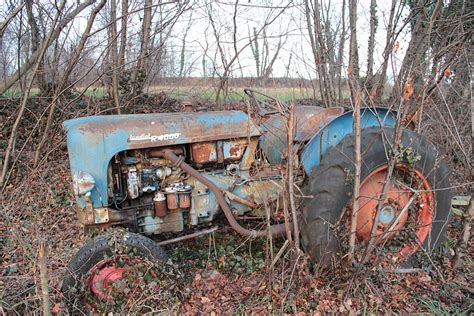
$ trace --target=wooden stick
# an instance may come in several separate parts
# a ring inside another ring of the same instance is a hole
[[[355,90],[353,94],[354,96],[354,111],[353,115],[354,119],[355,145],[354,147],[355,163],[355,171],[354,180],[353,199],[351,217],[351,223],[349,243],[349,247],[348,260],[351,264],[354,259],[355,247],[356,232],[357,226],[357,213],[359,210],[360,180],[361,174],[361,138],[360,115],[360,105],[361,101],[360,94],[360,90],[356,81],[352,76],[351,81],[353,81],[352,88]]]
[[[43,316],[44,315],[48,316],[51,315],[51,310],[49,298],[48,282],[47,277],[46,254],[45,245],[43,241],[41,241],[39,247],[39,258],[40,280],[40,284],[41,288],[42,298]]]
[[[299,236],[299,230],[298,219],[295,200],[294,193],[294,158],[293,141],[295,133],[294,128],[295,127],[294,104],[289,105],[288,131],[288,154],[287,158],[288,166],[288,176],[287,183],[289,199],[289,204],[292,216],[293,228],[293,237],[295,242],[295,246],[298,250],[300,245]]]

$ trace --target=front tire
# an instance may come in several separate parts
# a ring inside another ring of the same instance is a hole
[[[430,253],[443,239],[449,218],[451,197],[448,168],[435,147],[419,135],[411,131],[403,130],[400,149],[404,150],[403,158],[397,162],[395,174],[400,178],[393,177],[384,204],[384,212],[380,212],[379,222],[381,233],[377,227],[378,245],[385,244],[388,240],[403,239],[402,232],[409,229],[414,231],[418,240],[402,241],[402,245],[394,254],[394,259],[398,262],[404,262],[418,250],[420,243]],[[343,253],[343,236],[349,233],[348,216],[344,216],[343,211],[348,210],[345,215],[351,214],[350,206],[352,201],[354,166],[354,152],[355,136],[352,134],[347,136],[336,146],[329,149],[319,165],[313,169],[303,188],[303,196],[313,196],[302,200],[301,238],[303,247],[314,261],[326,265],[334,258],[339,259]],[[361,183],[360,206],[357,219],[357,240],[365,243],[369,239],[371,230],[387,169],[390,145],[387,141],[393,142],[394,136],[394,128],[369,128],[363,130],[361,136]],[[416,197],[411,198],[416,190]]]
[[[111,288],[113,283],[120,280],[126,271],[133,268],[133,264],[141,261],[145,259],[151,262],[167,262],[167,257],[164,251],[152,240],[142,235],[128,232],[123,233],[114,233],[99,236],[91,240],[84,245],[73,258],[70,263],[63,280],[62,289],[67,309],[72,313],[86,309],[91,309],[87,302],[87,297],[93,297],[100,301],[107,301],[109,294],[106,289]],[[127,262],[121,265],[116,261]]]

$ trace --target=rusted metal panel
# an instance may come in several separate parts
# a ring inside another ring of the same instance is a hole
[[[319,130],[323,126],[336,117],[343,113],[343,109],[338,107],[330,108],[324,108],[316,106],[296,106],[295,111],[296,127],[294,140],[298,143],[306,142],[312,138]],[[286,120],[279,114],[275,114],[262,124],[262,129],[265,131],[260,140],[260,144],[270,162],[276,164],[282,163],[283,159],[282,155],[286,152],[287,142]]]
[[[296,108],[296,130],[295,141],[300,142],[304,142],[308,140],[325,124],[334,118],[342,114],[344,110],[339,107],[330,108],[326,108],[307,106],[301,106]]]
[[[217,161],[217,155],[216,142],[200,142],[202,143],[197,143],[191,144],[191,155],[192,161],[198,164],[202,164],[206,163],[215,162]]]
[[[250,143],[246,148],[245,152],[242,159],[240,163],[240,170],[249,170],[254,162],[255,160],[255,155],[258,143],[258,137],[254,137],[250,139]]]
[[[223,151],[224,159],[227,160],[236,161],[241,159],[246,148],[248,143],[248,139],[238,139],[240,140],[224,141],[223,144]]]

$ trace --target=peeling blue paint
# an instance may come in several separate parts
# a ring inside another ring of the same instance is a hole
[[[127,115],[101,116],[78,118],[64,122],[63,126],[67,129],[67,140],[70,164],[72,174],[82,171],[89,173],[96,180],[96,185],[91,194],[91,200],[93,207],[106,206],[108,201],[107,188],[107,171],[109,163],[115,154],[126,150],[174,145],[213,140],[219,140],[261,135],[257,128],[244,112],[234,111],[223,111],[221,112],[193,113],[166,113]],[[130,141],[130,135],[168,135],[173,133],[179,133],[179,137],[157,141],[146,140]],[[82,197],[78,197],[77,202],[80,207],[85,207],[85,202]]]
[[[310,175],[314,167],[318,166],[322,158],[330,147],[335,146],[346,136],[353,133],[353,111],[344,114],[334,119],[325,126],[321,128],[319,132],[315,134],[302,151],[301,159],[305,172]],[[361,111],[361,129],[372,127],[391,126],[395,126],[396,113],[382,108],[363,108]]]

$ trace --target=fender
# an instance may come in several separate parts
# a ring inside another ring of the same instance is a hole
[[[350,111],[333,119],[318,131],[305,146],[302,151],[301,158],[302,164],[305,171],[308,176],[310,175],[314,168],[318,166],[329,148],[338,145],[342,140],[346,136],[353,133],[353,111]],[[386,126],[391,127],[395,126],[397,112],[382,108],[361,108],[361,129],[372,127],[379,127]]]

